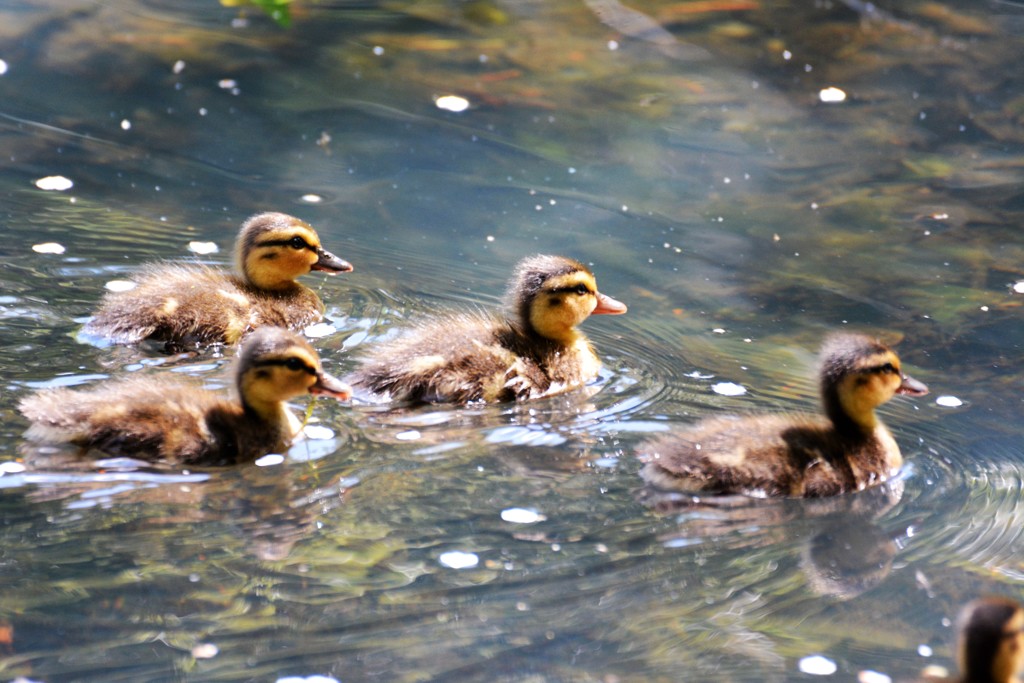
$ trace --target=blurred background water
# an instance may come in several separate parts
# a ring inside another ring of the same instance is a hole
[[[0,519],[0,678],[42,681],[315,681],[697,681],[896,680],[952,659],[950,621],[963,601],[985,592],[1024,597],[1022,366],[1024,159],[1024,6],[1009,2],[765,2],[761,0],[534,0],[306,1],[286,5],[288,27],[255,7],[225,7],[213,0],[0,1]],[[262,209],[292,212],[316,226],[326,247],[356,265],[349,276],[306,278],[326,302],[333,327],[314,341],[329,371],[344,376],[361,351],[406,321],[440,308],[497,305],[512,265],[526,253],[561,253],[591,263],[602,290],[630,305],[627,316],[589,320],[584,326],[607,365],[592,389],[523,405],[456,408],[316,404],[313,417],[328,430],[294,448],[283,465],[202,471],[88,462],[24,446],[17,399],[39,386],[91,383],[131,373],[184,373],[211,387],[226,387],[229,351],[176,359],[84,343],[77,334],[110,280],[129,279],[142,262],[163,259],[229,264],[232,240],[243,218]],[[639,501],[634,447],[649,433],[721,413],[815,410],[814,352],[825,332],[846,326],[895,342],[908,371],[931,386],[932,395],[882,408],[908,463],[895,485],[827,502],[759,501],[733,509],[663,511]],[[218,252],[196,254],[189,242],[213,242]],[[65,189],[43,190],[52,176],[72,181]]]

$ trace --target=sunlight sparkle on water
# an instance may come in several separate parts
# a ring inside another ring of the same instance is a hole
[[[215,657],[219,652],[219,648],[215,645],[208,643],[202,643],[204,644],[199,644],[193,647],[191,652],[194,658],[199,659],[209,659]]]
[[[284,462],[284,456],[280,454],[268,454],[256,460],[254,463],[257,467],[267,467],[279,465]]]
[[[202,255],[206,255],[215,253],[219,251],[218,247],[214,242],[191,241],[188,244],[188,249],[194,253]]]
[[[35,184],[39,189],[53,191],[64,191],[73,187],[73,181],[63,176],[48,176],[37,179]]]
[[[313,675],[308,677],[294,676],[288,676],[277,679],[276,683],[339,683],[341,682],[331,676],[317,675]]]
[[[1013,286],[1013,291],[1016,293],[1024,293],[1024,281],[1017,281]]]
[[[501,511],[501,519],[507,522],[521,524],[531,524],[545,520],[546,516],[534,509],[524,508],[508,508]]]
[[[451,551],[440,554],[439,561],[443,566],[455,569],[471,568],[477,566],[479,562],[479,558],[476,554],[459,551]]]
[[[828,87],[820,90],[819,95],[820,100],[825,103],[839,103],[844,101],[847,97],[846,93],[841,89],[834,87]]]
[[[935,399],[935,403],[940,406],[953,408],[963,406],[963,401],[956,397],[951,395],[941,395]]]
[[[891,677],[885,674],[871,670],[863,670],[857,673],[857,677],[858,683],[892,683]]]
[[[331,428],[321,425],[317,425],[306,425],[303,429],[303,434],[308,438],[314,440],[322,440],[334,438],[335,433]]]
[[[444,95],[438,97],[435,101],[436,106],[441,109],[457,113],[462,112],[468,109],[470,105],[469,101],[462,97],[455,95]]]
[[[307,337],[315,339],[324,337],[333,334],[336,330],[332,324],[323,322],[310,325],[303,329],[303,334]]]
[[[417,430],[408,430],[395,434],[395,438],[402,441],[413,441],[417,440],[421,438],[421,433]]]
[[[831,675],[836,673],[838,667],[832,660],[820,655],[813,655],[802,658],[799,662],[798,667],[801,672],[813,675]]]
[[[739,396],[747,393],[746,388],[739,384],[731,382],[720,382],[711,387],[712,391],[718,394],[726,396]]]
[[[32,250],[37,253],[44,254],[61,254],[65,253],[65,247],[59,243],[53,242],[46,242],[33,245]]]
[[[137,286],[137,283],[127,280],[112,280],[107,282],[104,286],[108,291],[119,292],[129,291],[133,289]]]

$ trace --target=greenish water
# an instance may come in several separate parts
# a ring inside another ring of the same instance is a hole
[[[0,380],[0,679],[44,681],[265,681],[321,675],[340,681],[799,681],[803,658],[820,654],[837,667],[826,679],[851,681],[867,670],[904,680],[929,663],[951,664],[951,620],[962,602],[986,592],[1023,597],[1021,378],[1024,180],[1023,9],[1010,3],[891,3],[863,16],[842,3],[672,2],[481,2],[300,3],[286,31],[258,12],[204,2],[0,3]],[[282,465],[192,472],[72,460],[66,452],[25,448],[16,401],[39,385],[87,384],[131,373],[190,375],[212,387],[225,387],[227,357],[165,358],[82,343],[77,332],[110,280],[129,278],[141,262],[164,259],[227,263],[238,224],[260,209],[290,212],[315,225],[326,247],[356,265],[349,276],[306,278],[326,302],[336,331],[313,341],[329,371],[344,376],[361,350],[406,321],[437,308],[497,305],[513,263],[529,252],[562,253],[592,264],[602,290],[629,304],[628,315],[590,319],[584,326],[607,365],[593,389],[520,406],[410,409],[317,402],[313,416],[334,435],[297,445]],[[758,501],[736,509],[661,512],[641,502],[634,447],[652,432],[729,412],[815,410],[814,351],[825,332],[847,325],[895,341],[906,368],[933,389],[925,399],[894,401],[881,410],[908,462],[896,486],[828,502]],[[67,191],[43,191],[35,181],[56,174],[74,181]],[[712,390],[719,381],[741,384],[747,393],[727,397]],[[467,99],[466,112],[439,108],[444,94]],[[832,86],[847,93],[844,102],[823,103],[819,92]],[[220,251],[197,257],[189,241],[214,242]],[[59,255],[32,250],[49,241],[64,247]]]

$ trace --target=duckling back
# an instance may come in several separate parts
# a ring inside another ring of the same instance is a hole
[[[545,371],[542,360],[523,353],[523,344],[516,330],[498,317],[481,314],[450,314],[433,321],[419,324],[404,336],[373,349],[359,369],[349,379],[349,383],[387,396],[392,400],[416,402],[488,402],[513,400],[541,395],[551,387],[552,379]]]
[[[106,453],[189,464],[219,465],[248,460],[284,446],[290,438],[277,426],[248,418],[238,403],[223,399],[210,392],[170,382],[160,382],[150,378],[129,378],[124,380],[106,383],[92,390],[84,391],[62,388],[43,391],[24,398],[19,405],[20,411],[32,422],[25,435],[30,440],[55,443],[64,442],[97,449]]]
[[[241,278],[210,267],[161,264],[144,267],[138,278],[136,287],[128,291],[107,293],[94,317],[85,327],[85,333],[103,337],[119,344],[132,344],[147,340],[166,342],[175,348],[216,343],[235,344],[248,333],[262,326],[277,326],[298,330],[322,319],[323,304],[313,291],[299,284],[292,290],[278,291],[261,290],[246,283]]]
[[[657,488],[724,494],[739,493],[758,497],[769,496],[819,497],[860,490],[885,480],[899,469],[902,461],[898,448],[885,426],[872,438],[851,439],[836,432],[827,421],[804,415],[709,419],[690,429],[652,439],[641,446],[639,458],[646,463],[640,475]]]

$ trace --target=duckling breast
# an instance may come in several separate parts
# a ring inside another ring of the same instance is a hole
[[[274,292],[249,288],[242,288],[250,303],[252,328],[267,326],[282,327],[293,330],[299,330],[323,320],[324,305],[318,295],[307,287],[297,284],[295,288],[286,291]]]

